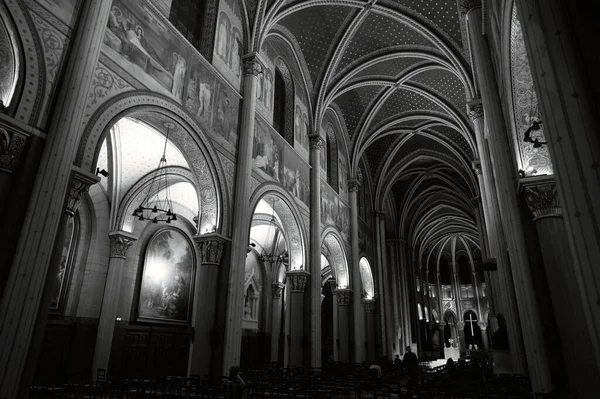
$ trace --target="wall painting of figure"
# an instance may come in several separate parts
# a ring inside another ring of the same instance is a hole
[[[192,246],[188,238],[180,231],[170,228],[166,228],[157,232],[150,240],[146,252],[140,289],[138,309],[138,321],[150,321],[188,324],[190,320],[193,294],[194,266],[195,260]]]

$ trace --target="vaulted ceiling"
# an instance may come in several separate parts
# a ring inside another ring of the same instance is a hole
[[[374,191],[373,200],[376,209],[383,210],[386,203],[393,203],[397,236],[410,240],[412,248],[441,249],[450,237],[462,237],[467,245],[477,246],[477,232],[471,198],[478,196],[477,181],[472,169],[472,163],[477,157],[474,137],[466,108],[468,100],[476,97],[460,0],[269,0],[265,1],[245,0],[250,21],[257,17],[252,42],[260,43],[270,36],[282,38],[294,52],[308,89],[314,121],[320,121],[327,109],[334,109],[345,125],[344,140],[349,150],[350,174],[356,176],[361,158],[367,163]]]

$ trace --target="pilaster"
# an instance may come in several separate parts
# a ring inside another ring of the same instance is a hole
[[[338,320],[339,324],[338,329],[338,339],[336,343],[338,347],[339,357],[339,361],[346,363],[350,361],[349,343],[350,339],[349,332],[350,328],[349,317],[349,306],[352,300],[352,291],[348,289],[336,289],[335,294],[337,298],[338,314]]]
[[[309,159],[311,167],[310,178],[310,253],[309,265],[311,271],[314,276],[320,276],[321,260],[321,199],[320,154],[324,144],[317,131],[317,134],[309,138],[310,142],[310,150]],[[321,348],[322,344],[321,329],[321,282],[319,278],[313,278],[311,281],[310,298],[310,312],[311,316],[310,337],[310,361],[311,367],[321,367]]]
[[[291,293],[290,300],[290,346],[289,365],[299,367],[304,365],[304,354],[307,343],[307,339],[304,322],[305,309],[304,298],[305,290],[308,286],[310,273],[302,270],[287,271],[286,275],[290,282]]]
[[[358,343],[364,342],[365,331],[364,330],[364,314],[360,306],[361,294],[361,288],[362,284],[359,267],[360,256],[359,253],[358,230],[358,209],[357,194],[360,187],[358,180],[354,179],[349,179],[348,184],[351,219],[351,262],[350,267],[353,292],[353,334],[354,332],[353,342]],[[365,353],[363,344],[354,344],[354,362],[360,362],[364,361]]]

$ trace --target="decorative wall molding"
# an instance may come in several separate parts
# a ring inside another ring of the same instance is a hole
[[[0,127],[0,171],[12,174],[18,165],[21,156],[25,147],[27,140],[27,136],[21,134],[16,132],[10,131],[4,128]]]

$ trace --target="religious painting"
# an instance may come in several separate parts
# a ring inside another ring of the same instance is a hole
[[[309,168],[289,146],[285,146],[284,151],[284,162],[283,185],[290,194],[302,202],[307,206],[309,206]]]
[[[112,6],[104,38],[104,50],[110,58],[123,68],[133,73],[135,77],[151,89],[157,90],[169,95],[179,101],[183,100],[183,91],[190,52],[188,44],[177,38],[170,26],[164,23],[155,16],[144,2],[138,1],[124,2],[120,0],[114,0]]]
[[[138,313],[138,320],[178,323],[189,323],[192,305],[194,272],[194,254],[191,243],[185,235],[177,230],[169,228],[159,231],[152,237],[146,250],[139,296]]]
[[[348,192],[347,182],[347,178],[348,170],[346,158],[342,155],[342,151],[338,151],[338,171],[339,189],[340,193],[344,193],[344,194]]]
[[[309,154],[308,122],[308,117],[307,112],[303,104],[300,103],[300,102],[297,96],[294,102],[296,102],[294,114],[294,147],[304,158],[308,160]]]
[[[67,25],[71,27],[78,12],[79,4],[79,0],[36,0],[36,2],[45,8],[56,17]]]
[[[283,150],[284,146],[283,139],[279,134],[273,131],[258,118],[255,124],[252,160],[253,158],[253,166],[278,182],[282,183],[283,169]]]
[[[61,253],[59,263],[59,268],[56,276],[51,283],[52,298],[50,304],[51,311],[59,311],[63,307],[70,275],[71,271],[78,239],[79,223],[79,217],[77,212],[73,218],[67,218],[66,224],[64,232],[64,241],[61,249]]]
[[[242,66],[241,58],[243,46],[241,14],[236,0],[221,0],[218,13],[214,47],[213,65],[223,72],[226,77],[235,87],[239,88],[241,84]]]
[[[186,87],[185,104],[186,109],[202,123],[211,128],[216,135],[231,145],[235,147],[237,139],[238,116],[239,108],[239,100],[233,91],[217,80],[201,62],[193,58],[190,63],[190,72]]]

